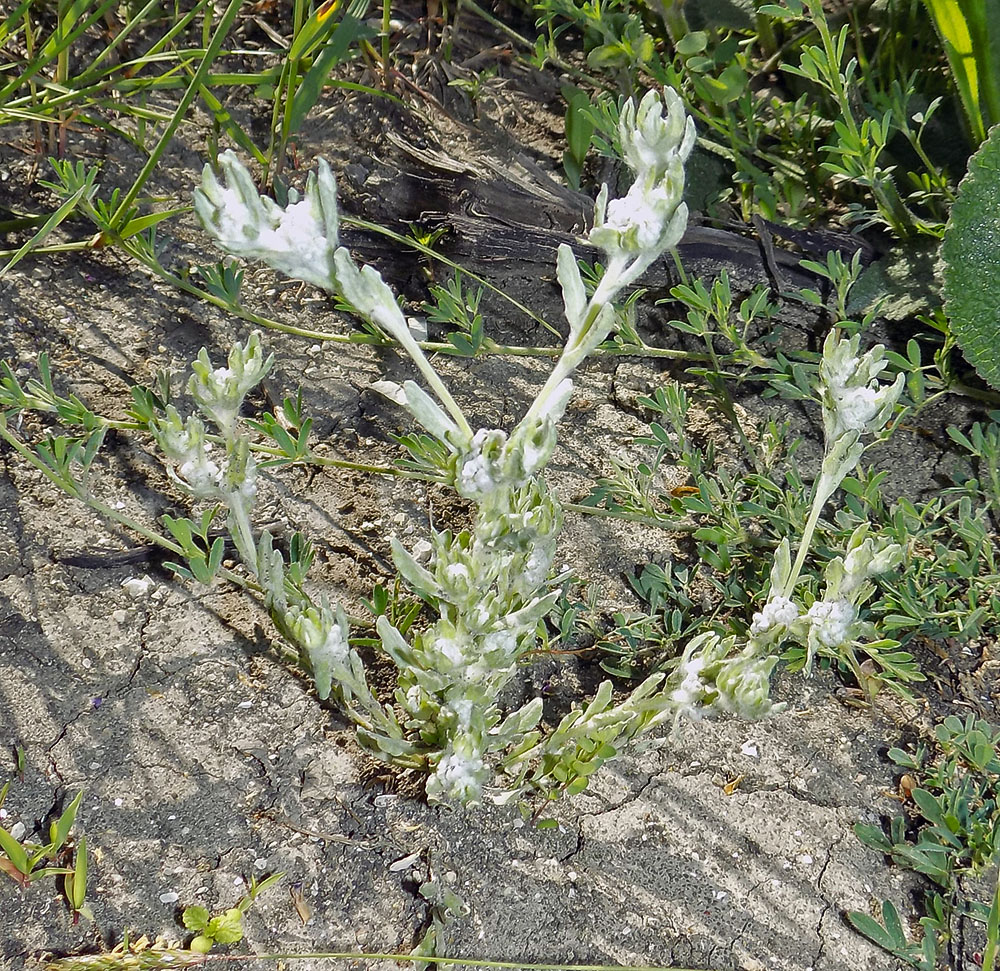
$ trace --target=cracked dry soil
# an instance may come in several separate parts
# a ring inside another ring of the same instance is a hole
[[[843,913],[889,897],[908,913],[913,882],[855,839],[851,826],[896,810],[884,748],[914,729],[912,712],[847,708],[830,676],[786,677],[774,689],[788,704],[784,712],[756,725],[721,719],[690,723],[601,771],[587,793],[557,805],[558,829],[535,830],[510,811],[487,807],[465,812],[425,805],[360,756],[348,727],[273,650],[261,612],[227,588],[185,588],[151,563],[87,568],[66,564],[67,554],[133,545],[3,450],[0,454],[0,777],[13,780],[3,823],[36,834],[82,788],[86,794],[77,820],[93,855],[88,897],[96,920],[73,926],[53,880],[0,891],[0,965],[18,971],[44,954],[99,949],[130,933],[181,939],[180,909],[200,902],[214,911],[235,905],[249,876],[285,871],[285,881],[261,897],[247,917],[249,950],[409,950],[427,926],[428,911],[416,888],[431,876],[446,883],[465,901],[469,913],[447,929],[442,954],[516,961],[666,965],[736,971],[892,971],[898,963],[851,931]],[[203,344],[216,360],[247,327],[162,286],[111,252],[93,251],[24,262],[0,286],[0,351],[20,375],[32,374],[40,351],[49,353],[58,385],[105,414],[122,415],[131,383],[150,383],[158,367],[184,369]],[[430,522],[458,522],[465,513],[442,490],[353,474],[298,469],[265,478],[259,520],[295,524],[318,542],[315,585],[356,610],[374,582],[391,577],[388,535],[418,541]],[[261,410],[302,384],[321,448],[354,460],[388,461],[398,454],[388,436],[404,419],[365,389],[376,378],[410,376],[410,368],[391,351],[313,345],[273,333],[264,336],[280,362],[250,410]],[[683,372],[652,363],[602,360],[585,368],[563,430],[551,477],[564,497],[579,500],[624,442],[644,429],[634,397]],[[412,159],[394,162],[382,110],[351,95],[329,103],[299,145],[304,168],[320,153],[337,163],[348,212],[368,217],[365,207]],[[684,553],[672,536],[633,524],[570,516],[561,555],[601,591],[603,611],[634,607],[624,576],[643,563]],[[185,507],[143,442],[112,433],[92,485],[98,496],[146,522]],[[439,363],[475,423],[505,425],[521,413],[546,364],[489,358]],[[317,293],[250,266],[245,299],[266,315],[342,333],[350,328]],[[931,486],[941,447],[914,437],[882,457],[893,469],[891,488],[914,496]],[[547,660],[524,672],[524,694],[550,688],[554,705],[581,701],[595,665]],[[551,271],[485,262],[471,268],[493,275],[553,321],[561,316]],[[514,171],[502,118],[486,118],[434,137],[456,155],[493,154]],[[179,140],[151,192],[183,204],[200,171],[196,117],[188,141]],[[424,296],[421,262],[360,236],[354,240],[411,298]],[[557,169],[558,110],[535,106],[536,142],[519,129],[512,138],[548,174]],[[163,258],[174,266],[204,258],[206,242],[190,218],[171,224]],[[491,333],[499,341],[540,340],[530,321],[489,297],[483,305]],[[32,159],[12,152],[2,161],[11,186],[34,193]],[[101,179],[106,188],[125,182],[135,159],[109,154]],[[656,342],[665,340],[651,294],[639,321]],[[772,407],[750,397],[741,402],[752,421]],[[727,435],[701,416],[724,456]],[[789,339],[806,339],[811,327],[792,321]],[[939,421],[965,424],[967,415],[939,410]],[[23,779],[14,770],[17,748],[26,753]],[[29,440],[39,427],[28,417],[20,431]]]

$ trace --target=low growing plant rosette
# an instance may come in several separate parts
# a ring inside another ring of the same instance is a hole
[[[743,640],[709,633],[693,637],[668,673],[654,673],[616,705],[610,682],[604,682],[588,706],[571,711],[552,732],[540,730],[541,698],[505,714],[497,700],[531,649],[566,577],[552,574],[563,511],[543,475],[556,444],[557,426],[573,391],[572,373],[615,327],[614,298],[679,241],[685,229],[684,167],[696,134],[674,91],[626,103],[619,118],[623,156],[635,179],[625,196],[609,201],[607,186],[601,189],[588,242],[603,252],[606,270],[589,299],[570,246],[559,246],[557,268],[569,330],[563,353],[521,420],[512,430],[473,428],[414,337],[391,290],[373,266],[359,266],[339,242],[335,179],[324,161],[308,180],[304,198],[291,191],[284,210],[256,192],[246,170],[231,152],[220,157],[222,183],[208,165],[194,200],[202,222],[223,249],[235,255],[252,257],[336,295],[402,347],[416,365],[429,391],[414,381],[376,383],[373,388],[406,410],[442,447],[441,472],[458,493],[476,506],[473,526],[457,533],[433,530],[431,562],[424,567],[393,537],[392,554],[397,571],[437,616],[433,623],[408,638],[383,615],[376,622],[382,649],[399,670],[392,704],[373,695],[342,609],[308,595],[303,586],[306,561],[286,561],[265,531],[253,549],[243,536],[237,544],[244,563],[255,573],[276,626],[312,674],[321,700],[334,695],[357,725],[359,741],[373,754],[396,764],[428,771],[427,797],[469,805],[481,800],[485,786],[498,802],[538,792],[548,797],[581,791],[594,771],[636,736],[696,708],[714,708],[759,718],[771,709],[769,682],[783,640],[818,644],[842,643],[866,633],[856,609],[870,591],[865,579],[895,556],[860,534],[842,563],[828,567],[828,599],[804,606],[794,600],[794,577],[787,546],[778,552],[770,599]],[[818,385],[827,418],[827,456],[796,568],[800,570],[820,510],[861,456],[859,437],[885,423],[900,390],[878,388],[879,354],[856,357],[857,344],[830,337]],[[246,450],[225,426],[246,392],[238,374],[242,360],[259,358],[256,338],[214,373],[203,360],[192,383],[199,408],[215,422],[227,443],[224,467],[190,452],[199,439],[195,425],[172,457],[193,494],[206,488],[229,509],[230,526],[243,529],[255,491],[236,487]]]

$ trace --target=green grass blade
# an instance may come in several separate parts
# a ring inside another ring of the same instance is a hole
[[[202,85],[199,90],[200,97],[214,117],[218,125],[232,137],[243,150],[254,157],[258,163],[264,164],[266,160],[263,154],[239,124],[235,121],[219,99],[214,94],[208,86]]]
[[[4,828],[0,826],[0,849],[20,873],[27,875],[29,868],[27,853],[18,841]]]
[[[35,248],[62,222],[69,216],[93,187],[93,177],[87,183],[81,186],[56,209],[35,234],[17,250],[8,263],[0,271],[0,280],[30,252]],[[91,174],[96,176],[96,170]]]
[[[224,41],[235,21],[243,0],[231,0],[216,30],[201,62],[179,103],[172,119],[166,126],[157,143],[132,186],[122,199],[110,219],[112,225],[121,220],[124,214],[130,211],[143,187],[157,166],[169,143],[208,76],[211,66],[218,57]]]
[[[83,795],[83,790],[81,790],[62,814],[54,827],[52,837],[52,851],[57,851],[65,844],[76,817]]]
[[[998,871],[997,882],[987,922],[987,938],[983,953],[983,962],[982,967],[983,971],[996,971],[996,966],[998,951],[1000,944],[1000,871]]]
[[[286,120],[285,139],[297,132],[308,113],[318,100],[330,71],[345,59],[349,49],[357,40],[373,36],[373,32],[363,23],[347,15],[338,26],[305,76],[291,99],[291,109]]]
[[[993,0],[959,0],[959,5],[965,15],[972,41],[972,49],[976,59],[979,88],[979,105],[986,131],[1000,120],[1000,5]]]
[[[104,2],[85,19],[81,21],[67,34],[62,34],[58,28],[43,45],[38,55],[27,65],[4,87],[0,91],[0,104],[6,103],[10,96],[43,70],[63,53],[67,52],[74,42],[87,30],[102,18],[106,12],[114,6],[115,0],[104,0]]]
[[[76,852],[75,863],[72,876],[69,880],[70,884],[69,892],[70,904],[75,912],[80,911],[84,906],[86,895],[86,887],[88,871],[88,856],[85,837],[81,835]]]
[[[0,23],[0,48],[13,36],[20,31],[21,26],[21,22],[25,13],[31,5],[32,0],[24,0],[8,15]]]
[[[985,127],[979,104],[979,92],[978,73],[967,22],[958,4],[953,0],[924,0],[926,6],[942,41],[951,69],[974,139],[980,143],[985,137]]]

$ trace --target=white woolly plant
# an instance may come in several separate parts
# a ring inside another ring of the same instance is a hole
[[[525,791],[580,791],[593,771],[630,739],[682,710],[694,663],[690,658],[672,674],[650,676],[623,703],[613,704],[611,683],[605,682],[587,708],[569,713],[551,734],[540,732],[541,698],[512,713],[502,714],[497,700],[522,659],[536,644],[539,626],[556,601],[561,578],[551,575],[562,513],[542,474],[556,444],[556,428],[572,392],[572,372],[609,334],[616,320],[612,300],[681,238],[688,218],[683,196],[684,164],[695,142],[695,129],[674,92],[648,93],[637,108],[628,102],[621,113],[620,133],[625,159],[635,178],[625,197],[609,201],[606,187],[600,192],[589,242],[603,252],[606,271],[589,300],[571,248],[560,246],[556,265],[570,330],[564,350],[551,375],[513,431],[473,428],[413,336],[391,290],[372,266],[359,266],[339,243],[335,180],[324,162],[308,181],[304,199],[292,194],[285,210],[257,194],[246,171],[231,152],[220,157],[224,183],[207,166],[194,203],[204,225],[228,253],[263,259],[279,270],[335,293],[397,342],[415,362],[430,393],[414,381],[376,383],[375,388],[405,409],[447,449],[444,470],[457,492],[477,505],[474,526],[457,534],[434,531],[431,562],[424,568],[393,538],[392,553],[398,572],[436,610],[437,620],[407,640],[383,615],[376,624],[383,648],[399,669],[394,705],[380,705],[367,686],[361,659],[350,645],[344,612],[305,599],[300,585],[288,582],[286,562],[265,533],[252,560],[276,624],[312,671],[322,699],[335,692],[357,724],[361,741],[380,758],[429,770],[427,793],[433,799],[473,803],[498,771],[509,797]],[[740,707],[723,689],[718,690],[721,707]]]
[[[847,340],[831,332],[825,341],[816,385],[823,413],[825,453],[811,508],[793,564],[788,539],[781,542],[771,571],[768,601],[753,617],[747,651],[749,657],[767,656],[777,645],[789,640],[805,648],[805,669],[808,674],[817,654],[846,660],[862,684],[865,679],[853,649],[874,633],[871,625],[860,620],[860,608],[875,590],[870,578],[898,567],[904,554],[899,544],[888,544],[869,536],[867,523],[855,528],[844,555],[833,558],[825,565],[823,597],[806,606],[795,592],[823,507],[858,464],[863,453],[862,435],[876,435],[888,422],[904,387],[905,376],[900,373],[891,385],[883,385],[879,379],[886,366],[883,345],[877,345],[859,357],[859,335]]]
[[[398,572],[437,614],[433,623],[408,639],[383,616],[376,622],[382,648],[399,669],[394,704],[381,704],[368,686],[361,657],[352,649],[344,610],[313,599],[302,588],[308,555],[285,559],[265,532],[253,549],[243,528],[253,489],[237,489],[235,469],[254,470],[232,428],[244,391],[239,362],[258,353],[254,344],[234,351],[228,368],[212,371],[205,356],[191,385],[200,408],[217,423],[227,444],[227,466],[221,469],[208,454],[203,428],[172,413],[157,436],[178,467],[173,475],[197,496],[225,501],[241,555],[256,574],[276,625],[314,676],[319,697],[336,696],[358,727],[359,739],[373,754],[397,764],[428,770],[428,797],[470,804],[498,774],[504,800],[528,791],[553,795],[585,789],[589,776],[633,737],[681,714],[711,707],[757,718],[771,709],[769,680],[783,642],[800,642],[810,665],[815,654],[853,657],[850,647],[872,632],[860,619],[860,607],[873,590],[868,578],[897,564],[902,552],[855,530],[846,553],[827,564],[823,598],[806,604],[795,590],[822,508],[861,458],[861,436],[881,430],[893,410],[903,382],[881,387],[882,347],[858,357],[858,340],[827,339],[817,384],[826,434],[826,454],[795,564],[786,540],[777,551],[768,599],[743,639],[708,632],[692,638],[669,674],[651,675],[623,702],[613,704],[611,682],[604,682],[588,706],[571,711],[551,733],[540,732],[541,698],[504,715],[497,699],[536,642],[539,626],[556,602],[560,580],[551,574],[563,514],[542,476],[556,443],[556,428],[572,392],[572,373],[608,336],[615,322],[614,297],[679,240],[685,228],[684,165],[696,136],[676,94],[668,90],[663,101],[655,91],[621,110],[620,144],[635,181],[624,197],[609,201],[606,186],[600,192],[589,242],[603,252],[606,271],[589,300],[570,246],[560,246],[556,263],[569,329],[564,353],[514,430],[474,429],[419,346],[391,291],[374,267],[358,265],[339,243],[335,180],[324,162],[284,210],[256,193],[249,176],[231,152],[220,157],[224,183],[207,166],[194,202],[202,221],[224,250],[264,260],[279,270],[337,294],[400,345],[416,364],[430,393],[414,381],[376,383],[374,388],[407,410],[444,448],[443,471],[458,493],[476,505],[473,527],[457,534],[434,531],[430,564],[424,567],[394,538],[391,549]]]
[[[860,619],[860,609],[875,590],[871,577],[897,568],[903,557],[902,547],[868,536],[868,524],[859,525],[849,538],[844,556],[836,556],[825,565],[823,596],[807,604],[796,591],[821,513],[828,501],[858,464],[863,453],[862,435],[876,435],[888,422],[903,389],[905,376],[900,374],[890,386],[878,381],[885,367],[883,345],[877,345],[859,357],[859,336],[846,340],[831,332],[826,339],[815,385],[824,419],[824,457],[794,564],[787,538],[777,548],[770,576],[768,596],[764,606],[754,614],[745,639],[708,632],[695,636],[686,646],[670,682],[676,686],[671,697],[678,709],[694,715],[707,708],[729,711],[747,718],[758,718],[777,708],[771,703],[769,678],[788,642],[803,647],[807,675],[817,655],[846,661],[862,685],[867,682],[855,649],[874,635],[873,625]],[[895,646],[896,642],[879,641],[867,646]]]
[[[192,367],[194,372],[188,384],[188,390],[204,417],[215,425],[222,440],[222,454],[215,454],[206,437],[206,428],[201,418],[193,415],[184,420],[173,405],[167,405],[165,416],[151,420],[150,428],[157,443],[173,466],[168,469],[169,476],[195,499],[220,503],[227,511],[227,526],[243,561],[256,570],[255,541],[251,525],[251,512],[257,492],[257,465],[249,449],[250,439],[236,421],[245,396],[263,379],[273,365],[274,355],[264,358],[259,334],[254,333],[244,346],[236,345],[230,352],[227,366],[213,369],[204,347]]]

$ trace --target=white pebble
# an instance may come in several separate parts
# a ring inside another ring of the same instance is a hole
[[[121,585],[132,599],[137,600],[147,596],[152,585],[152,581],[147,577],[130,577],[123,581]]]

